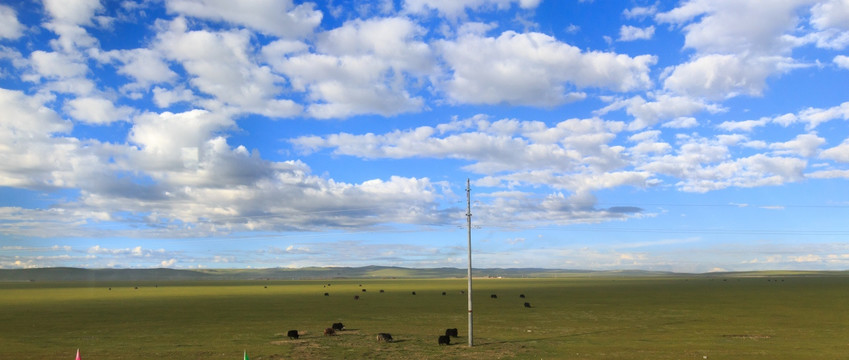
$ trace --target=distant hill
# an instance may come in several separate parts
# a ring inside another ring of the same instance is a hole
[[[317,267],[295,268],[237,269],[93,269],[60,267],[56,268],[12,269],[0,269],[0,282],[43,281],[188,281],[211,280],[292,280],[362,278],[466,278],[468,269],[452,268],[413,268],[378,266],[366,266],[364,267]],[[778,276],[846,276],[848,272],[808,271],[774,271],[689,274],[635,270],[620,271],[596,271],[557,269],[525,268],[487,268],[473,270],[473,277],[511,278],[596,277],[644,277],[677,276],[733,277]]]
[[[60,267],[56,268],[12,269],[0,269],[0,281],[173,281],[220,280],[254,280],[269,279],[273,280],[363,278],[466,278],[468,269],[452,268],[414,268],[375,266],[364,267],[323,267],[248,269],[93,269]],[[591,271],[527,268],[511,268],[507,269],[473,269],[473,277],[497,277],[510,278],[533,277],[614,276],[624,276],[637,275],[641,276],[668,275],[672,273],[636,271],[595,272]]]

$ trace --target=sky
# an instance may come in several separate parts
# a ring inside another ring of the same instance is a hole
[[[73,0],[1,1],[0,6],[0,268],[58,267],[199,269],[340,266],[467,267],[467,178],[470,184],[473,266],[478,267],[699,272],[780,269],[849,270],[849,0],[687,0],[683,1],[425,0],[320,1],[266,0]]]

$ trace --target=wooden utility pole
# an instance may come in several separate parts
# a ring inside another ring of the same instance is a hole
[[[467,219],[468,239],[468,286],[467,290],[468,304],[468,346],[473,347],[473,320],[472,285],[472,266],[471,229],[471,216],[470,185],[469,179],[467,177],[467,185],[466,189],[467,195],[467,211],[466,215]]]

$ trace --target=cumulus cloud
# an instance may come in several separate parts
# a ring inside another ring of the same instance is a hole
[[[840,145],[836,146],[823,150],[820,154],[820,158],[828,159],[844,163],[849,163],[849,139],[843,141]]]
[[[647,40],[652,38],[655,30],[654,26],[650,26],[645,28],[641,28],[628,25],[623,25],[620,29],[619,41]]]
[[[837,66],[842,68],[849,69],[849,57],[842,55],[838,55],[834,57],[833,61]]]
[[[447,93],[452,100],[460,103],[489,104],[503,103],[517,105],[552,106],[583,98],[581,94],[576,93],[573,89],[600,88],[623,92],[647,88],[653,85],[648,75],[649,67],[656,62],[656,57],[649,55],[631,56],[606,52],[586,52],[544,34],[534,32],[521,34],[508,31],[495,38],[472,34],[463,35],[454,41],[444,40],[439,42],[438,46],[451,71],[451,77],[444,86]]]
[[[806,40],[813,42],[819,47],[828,49],[841,50],[849,46],[849,13],[849,5],[843,0],[827,0],[814,4],[811,10],[810,22],[817,31],[806,36]]]
[[[321,12],[314,9],[315,4],[308,2],[295,6],[292,0],[285,0],[279,1],[267,0],[243,2],[235,2],[223,0],[167,0],[166,5],[169,12],[200,18],[231,23],[252,28],[267,34],[288,38],[301,38],[310,35],[321,22],[323,16]]]
[[[694,49],[697,53],[690,62],[674,66],[664,82],[664,88],[678,93],[714,99],[724,99],[742,95],[759,96],[764,92],[767,77],[781,74],[801,66],[788,56],[793,48],[800,43],[791,35],[799,21],[797,13],[804,1],[786,1],[765,7],[755,2],[694,0],[690,0],[670,11],[656,14],[655,19],[662,23],[684,26],[685,36],[685,47]]]
[[[732,158],[728,146],[719,139],[710,139],[683,135],[678,138],[681,143],[674,152],[653,157],[636,167],[641,170],[674,177],[679,181],[675,184],[681,191],[696,192],[706,192],[731,187],[747,187],[770,186],[803,180],[803,172],[807,165],[807,160],[793,157],[758,154],[746,157]]]
[[[821,145],[825,144],[826,140],[823,138],[816,135],[816,133],[812,133],[808,134],[800,134],[794,139],[789,141],[770,144],[770,148],[774,150],[777,155],[794,155],[804,157],[813,157],[817,152]]]
[[[23,32],[23,27],[17,18],[17,15],[13,8],[5,5],[0,5],[0,38],[13,39],[19,38]]]
[[[624,10],[623,13],[624,16],[629,19],[642,18],[652,16],[657,13],[657,4],[647,7],[636,7]]]
[[[424,30],[406,18],[385,18],[381,19],[351,21],[338,28],[321,34],[317,42],[317,53],[297,53],[287,57],[287,53],[304,49],[296,43],[273,43],[263,51],[274,69],[288,76],[294,89],[307,92],[312,102],[306,110],[312,116],[318,118],[342,118],[354,115],[374,113],[387,116],[421,109],[424,105],[424,99],[409,93],[408,88],[422,78],[436,73],[436,63],[429,46],[417,38],[423,35]]]
[[[213,32],[205,30],[189,30],[187,21],[183,18],[178,18],[167,24],[157,35],[156,48],[168,58],[179,61],[190,76],[190,83],[200,91],[211,96],[211,101],[204,104],[209,108],[235,107],[241,112],[255,113],[273,117],[289,117],[301,113],[301,107],[292,100],[276,98],[281,90],[277,84],[284,80],[274,74],[269,67],[259,65],[250,59],[250,32],[237,30]]]
[[[467,9],[472,10],[477,10],[488,7],[494,7],[500,9],[508,8],[515,3],[521,8],[526,9],[532,9],[538,6],[541,0],[453,0],[449,1],[439,0],[404,0],[403,9],[408,12],[416,14],[421,14],[429,11],[434,10],[449,18],[455,19],[464,15]]]
[[[741,95],[761,96],[766,87],[767,78],[778,73],[786,72],[793,68],[794,61],[790,58],[773,56],[753,57],[742,57],[734,55],[711,54],[699,57],[690,62],[675,66],[663,82],[664,89],[669,90],[675,93],[715,100],[722,100]]]
[[[128,120],[130,115],[135,111],[132,108],[125,106],[116,107],[112,101],[103,98],[95,97],[80,97],[68,101],[67,105],[69,114],[76,119],[86,123],[101,125],[106,125],[115,121]]]
[[[336,154],[373,158],[405,158],[424,157],[464,159],[475,161],[467,169],[484,174],[492,174],[504,171],[518,171],[524,169],[551,169],[559,172],[576,171],[587,166],[598,169],[615,168],[622,165],[623,161],[620,157],[621,148],[607,145],[622,128],[621,123],[610,123],[597,119],[572,119],[563,121],[551,128],[540,122],[528,121],[524,122],[508,119],[493,122],[480,118],[473,118],[433,128],[425,126],[405,131],[397,131],[380,135],[372,134],[358,135],[342,133],[319,137],[311,136],[292,139],[293,144],[308,152],[326,148],[333,148]],[[472,128],[476,131],[465,131]]]
[[[659,122],[664,120],[677,119],[691,115],[701,111],[707,111],[711,113],[719,113],[725,109],[717,105],[711,104],[702,100],[685,96],[677,96],[665,94],[649,94],[653,96],[653,101],[648,101],[641,96],[637,96],[627,99],[616,100],[609,105],[595,112],[595,114],[602,116],[612,111],[624,108],[634,119],[629,125],[629,130],[635,131],[652,126]]]

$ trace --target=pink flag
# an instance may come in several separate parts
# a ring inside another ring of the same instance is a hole
[[[75,360],[81,360],[81,357],[79,349],[78,348],[76,355]]]

